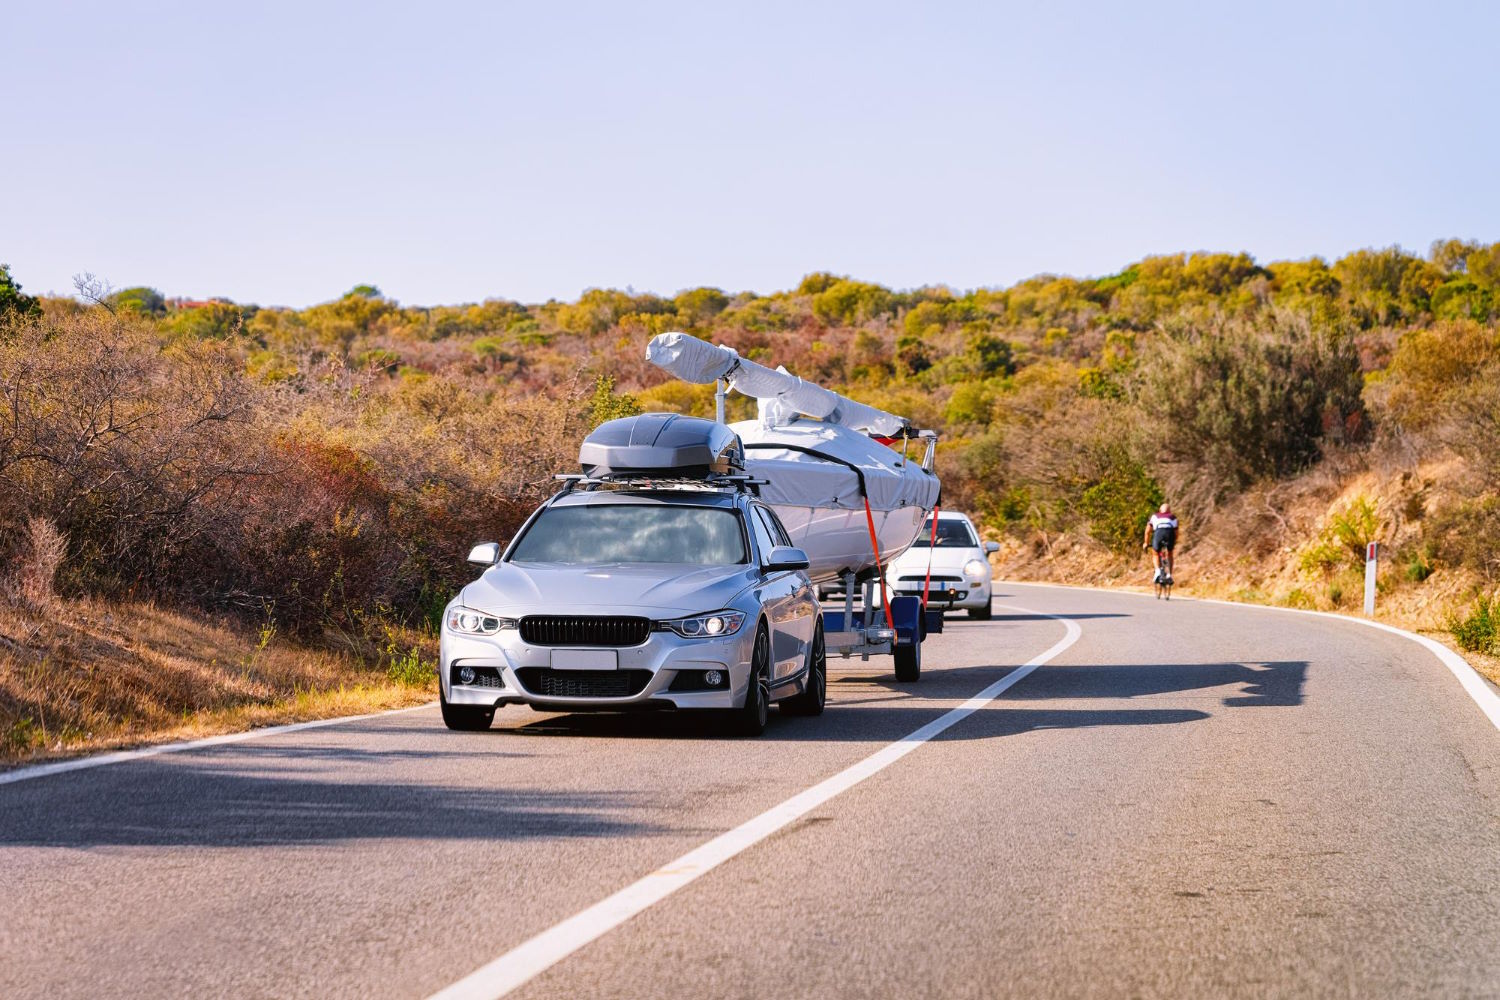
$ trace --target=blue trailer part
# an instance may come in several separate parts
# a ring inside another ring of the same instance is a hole
[[[941,614],[937,613],[936,629],[932,627],[934,612],[924,610],[920,597],[908,595],[890,597],[890,617],[875,599],[873,579],[867,579],[858,587],[851,573],[846,576],[842,610],[825,610],[822,614],[827,652],[831,655],[847,658],[856,654],[866,661],[873,654],[894,655],[897,680],[914,682],[920,676],[921,645],[929,631],[941,631]],[[855,593],[861,594],[856,605]]]

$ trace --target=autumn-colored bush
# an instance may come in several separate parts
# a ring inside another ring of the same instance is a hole
[[[223,509],[212,499],[265,472],[254,426],[253,390],[243,375],[243,361],[233,349],[219,342],[191,341],[164,346],[146,321],[96,310],[59,318],[34,318],[0,328],[0,547],[13,556],[26,519],[40,517],[52,522],[68,543],[59,583],[64,590],[83,589],[119,593],[181,579],[178,562],[185,549],[213,531]]]
[[[1352,339],[1340,331],[1321,327],[1300,314],[1275,310],[1253,322],[1224,318],[1205,325],[1187,323],[1171,326],[1143,348],[1135,403],[1144,417],[1156,423],[1159,455],[1177,466],[1181,480],[1203,484],[1210,496],[1242,488],[1258,479],[1295,473],[1318,458],[1328,438],[1341,441],[1360,437],[1363,429],[1362,375]]]

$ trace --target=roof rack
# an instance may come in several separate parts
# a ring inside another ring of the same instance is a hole
[[[637,473],[620,473],[591,476],[576,474],[557,474],[554,479],[564,484],[561,493],[577,491],[589,492],[604,488],[659,490],[733,490],[759,496],[759,487],[768,484],[767,480],[744,474],[728,474],[710,473],[704,476],[656,475]]]

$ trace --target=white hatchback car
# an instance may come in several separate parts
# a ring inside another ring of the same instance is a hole
[[[889,566],[887,576],[888,585],[896,595],[921,595],[930,570],[928,607],[935,610],[966,610],[971,618],[985,620],[991,618],[992,574],[987,555],[1000,550],[996,542],[981,542],[970,519],[962,513],[942,511],[938,516],[935,547],[932,518],[927,518],[915,543]]]

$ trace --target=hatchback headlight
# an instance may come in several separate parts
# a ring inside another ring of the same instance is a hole
[[[745,613],[737,611],[723,610],[701,615],[659,622],[660,626],[686,638],[719,638],[735,634],[741,627],[746,617]]]
[[[978,580],[989,576],[989,567],[986,562],[976,559],[971,559],[964,564],[963,571],[967,577]]]
[[[461,606],[449,609],[446,620],[447,626],[450,631],[461,634],[482,635],[492,635],[502,629],[514,628],[518,625],[515,619],[500,617]]]

